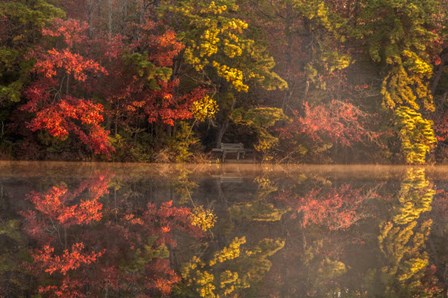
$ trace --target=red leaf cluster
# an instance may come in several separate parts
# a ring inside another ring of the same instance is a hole
[[[26,89],[24,94],[29,101],[20,108],[35,115],[27,126],[33,131],[42,130],[46,131],[53,137],[64,140],[71,136],[77,137],[81,142],[95,154],[104,154],[109,156],[113,150],[108,137],[108,132],[100,125],[104,121],[103,114],[103,105],[92,100],[87,100],[73,95],[74,93],[85,94],[82,90],[88,78],[92,75],[106,75],[107,71],[98,62],[79,53],[75,49],[85,47],[87,25],[74,19],[64,20],[56,19],[50,27],[43,30],[43,36],[62,39],[66,47],[60,49],[52,48],[46,51],[44,46],[36,49],[32,54],[36,60],[34,71],[40,77]]]
[[[71,48],[86,41],[87,36],[86,32],[88,28],[88,24],[75,19],[70,19],[64,20],[59,18],[55,18],[49,27],[42,29],[42,36],[58,37],[62,37],[66,45]]]
[[[330,141],[333,143],[338,143],[344,146],[349,147],[358,142],[363,142],[366,138],[373,139],[378,137],[376,134],[366,129],[365,121],[368,115],[350,103],[337,100],[332,100],[329,105],[321,104],[313,107],[307,102],[304,103],[304,114],[302,117],[298,111],[294,111],[294,115],[293,120],[289,126],[281,130],[281,134],[285,139],[293,138],[297,135],[305,135],[314,142],[319,142]]]
[[[47,51],[47,53],[41,56],[34,66],[35,73],[41,74],[47,78],[52,78],[58,74],[58,70],[63,70],[67,75],[72,76],[75,80],[83,82],[88,78],[87,73],[101,74],[107,74],[107,71],[95,61],[91,59],[87,59],[79,54],[73,53],[68,49],[64,49],[61,51],[53,49]]]
[[[71,248],[71,250],[65,249],[61,255],[54,255],[54,247],[49,245],[45,245],[41,250],[37,250],[33,255],[34,262],[41,265],[43,270],[51,275],[55,272],[59,272],[63,275],[66,275],[68,271],[78,269],[81,265],[85,264],[87,265],[96,262],[97,258],[101,257],[104,254],[105,250],[97,252],[93,252],[87,253],[83,252],[85,245],[82,242],[78,243],[74,243]]]

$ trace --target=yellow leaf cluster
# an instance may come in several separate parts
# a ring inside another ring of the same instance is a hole
[[[411,290],[416,289],[421,286],[421,279],[429,262],[428,254],[424,251],[425,243],[429,235],[432,223],[431,219],[421,221],[422,215],[430,211],[435,191],[432,185],[426,177],[425,169],[421,168],[412,168],[407,170],[406,175],[402,182],[399,194],[399,206],[395,209],[393,219],[384,223],[381,227],[381,235],[378,237],[381,250],[389,260],[387,266],[383,268],[383,272],[396,277],[400,282],[404,288]]]
[[[202,122],[208,119],[213,119],[218,111],[219,108],[217,103],[215,99],[214,99],[208,95],[206,95],[206,96],[199,100],[194,102],[191,107],[191,112],[192,112],[195,119],[201,122]]]
[[[194,208],[193,209],[191,216],[190,215],[191,224],[200,228],[204,231],[207,231],[213,228],[216,222],[216,217],[214,213],[210,210],[205,209],[203,206],[199,206]]]
[[[226,247],[225,247],[214,255],[213,259],[210,260],[209,265],[213,266],[218,263],[221,263],[238,258],[240,256],[241,252],[240,247],[241,245],[246,243],[246,239],[243,235],[243,237],[238,237],[234,238],[232,242]]]
[[[243,72],[239,69],[230,67],[226,65],[221,64],[217,61],[213,61],[212,63],[213,67],[215,67],[219,76],[223,78],[227,81],[232,84],[235,89],[240,92],[248,92],[249,88],[249,86],[248,85],[244,83],[244,77]]]
[[[260,83],[262,87],[270,90],[277,89],[286,89],[287,83],[272,71],[275,64],[272,57],[268,55],[266,49],[259,47],[253,39],[247,38],[246,34],[249,24],[243,20],[233,17],[232,13],[239,8],[233,1],[215,1],[207,2],[196,0],[188,0],[181,5],[169,7],[170,11],[178,15],[186,31],[179,35],[186,46],[184,52],[184,60],[198,72],[203,73],[212,71],[212,75],[206,74],[213,79],[215,75],[225,80],[238,92],[248,92],[249,86],[247,81],[251,80]]]
[[[398,120],[398,125],[400,129],[400,135],[402,150],[405,156],[406,162],[410,164],[424,164],[425,162],[426,156],[431,150],[437,142],[433,129],[433,121],[423,118],[422,114],[412,108],[405,106],[400,106],[395,110],[395,114]]]

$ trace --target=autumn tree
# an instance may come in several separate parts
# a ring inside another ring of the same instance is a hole
[[[361,25],[354,32],[364,39],[368,47],[368,51],[373,61],[384,64],[386,71],[382,81],[381,92],[383,99],[383,106],[393,111],[396,118],[396,123],[401,141],[403,154],[407,163],[424,163],[427,155],[435,145],[437,141],[434,135],[433,122],[426,116],[428,112],[434,112],[435,108],[431,89],[429,84],[433,73],[432,63],[437,46],[438,32],[434,30],[437,26],[437,19],[432,17],[438,13],[440,1],[366,1],[365,8],[362,12],[360,19]]]
[[[47,1],[23,1],[15,0],[13,1],[1,1],[0,6],[0,102],[2,111],[0,114],[0,147],[3,154],[13,155],[15,151],[13,150],[15,140],[10,128],[11,118],[14,113],[16,113],[17,107],[22,98],[22,92],[31,79],[33,60],[30,54],[34,47],[39,44],[42,36],[41,31],[45,26],[51,23],[53,18],[65,16],[63,11]]]
[[[104,119],[103,114],[104,109],[102,104],[92,100],[84,99],[85,95],[89,96],[85,86],[89,83],[88,79],[103,75],[107,75],[107,71],[97,62],[83,55],[82,51],[87,49],[82,46],[86,39],[87,24],[72,19],[66,20],[56,19],[51,26],[42,29],[42,35],[48,39],[48,45],[39,47],[34,50],[32,55],[36,60],[33,70],[39,78],[28,86],[24,93],[28,101],[21,107],[22,111],[31,112],[34,116],[27,126],[33,131],[41,130],[60,140],[66,140],[70,137],[74,137],[86,146],[93,154],[104,154],[109,157],[113,149],[108,140],[108,132],[101,125]]]
[[[263,45],[258,42],[251,36],[248,23],[240,17],[239,7],[235,1],[206,1],[186,0],[173,3],[165,0],[165,5],[168,16],[173,15],[178,21],[177,29],[185,46],[181,62],[189,66],[194,73],[194,78],[212,90],[211,98],[218,102],[219,112],[217,118],[219,128],[216,133],[216,143],[220,143],[230,123],[230,115],[235,108],[247,101],[240,101],[249,91],[252,85],[269,90],[283,89],[287,86],[286,82],[273,71],[275,63]]]

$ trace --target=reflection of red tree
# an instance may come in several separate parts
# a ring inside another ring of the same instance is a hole
[[[84,182],[72,192],[65,183],[54,186],[44,193],[33,192],[28,196],[35,209],[23,213],[25,220],[24,228],[29,237],[37,243],[37,248],[32,251],[33,263],[29,268],[40,285],[39,292],[46,295],[61,297],[83,297],[103,295],[106,290],[111,294],[122,296],[157,295],[169,295],[173,286],[180,281],[180,277],[171,267],[168,257],[169,249],[177,244],[173,234],[180,230],[193,236],[202,236],[202,231],[190,224],[191,208],[175,207],[171,201],[159,204],[149,203],[144,207],[136,207],[126,198],[118,198],[113,206],[101,201],[102,196],[108,193],[108,187],[111,177],[107,175],[99,175],[95,178]]]
[[[63,185],[52,187],[48,192],[42,195],[38,193],[31,194],[30,199],[33,203],[36,210],[47,216],[51,219],[56,220],[60,223],[68,225],[73,224],[81,224],[85,223],[87,224],[92,221],[99,221],[102,215],[101,210],[103,205],[97,200],[83,200],[78,204],[67,206],[66,203],[69,199],[67,187]]]
[[[70,251],[67,249],[64,250],[61,256],[54,255],[54,248],[49,245],[45,245],[42,250],[38,250],[33,254],[33,258],[36,265],[40,265],[43,270],[51,275],[55,272],[59,272],[63,275],[66,275],[68,271],[77,269],[83,264],[89,264],[93,263],[100,257],[104,254],[104,251],[99,252],[83,253],[84,245],[82,242],[73,244]]]
[[[39,288],[39,294],[52,294],[52,296],[61,297],[75,298],[76,297],[85,297],[85,295],[83,295],[81,291],[83,284],[76,280],[72,280],[69,276],[65,276],[62,280],[60,286],[54,286],[54,285],[42,287]]]
[[[276,199],[289,205],[298,212],[302,212],[303,223],[305,227],[310,223],[326,226],[331,230],[347,229],[363,217],[363,213],[358,210],[363,202],[369,196],[363,195],[361,189],[355,189],[349,185],[344,185],[338,188],[333,188],[326,192],[316,189],[311,190],[304,197],[298,197],[289,193],[282,193]],[[295,212],[292,216],[296,216]]]

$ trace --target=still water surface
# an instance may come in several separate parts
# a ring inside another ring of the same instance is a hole
[[[206,165],[169,165],[2,162],[0,166],[0,297],[151,297],[447,297],[448,274],[448,168],[436,167],[326,166]]]

